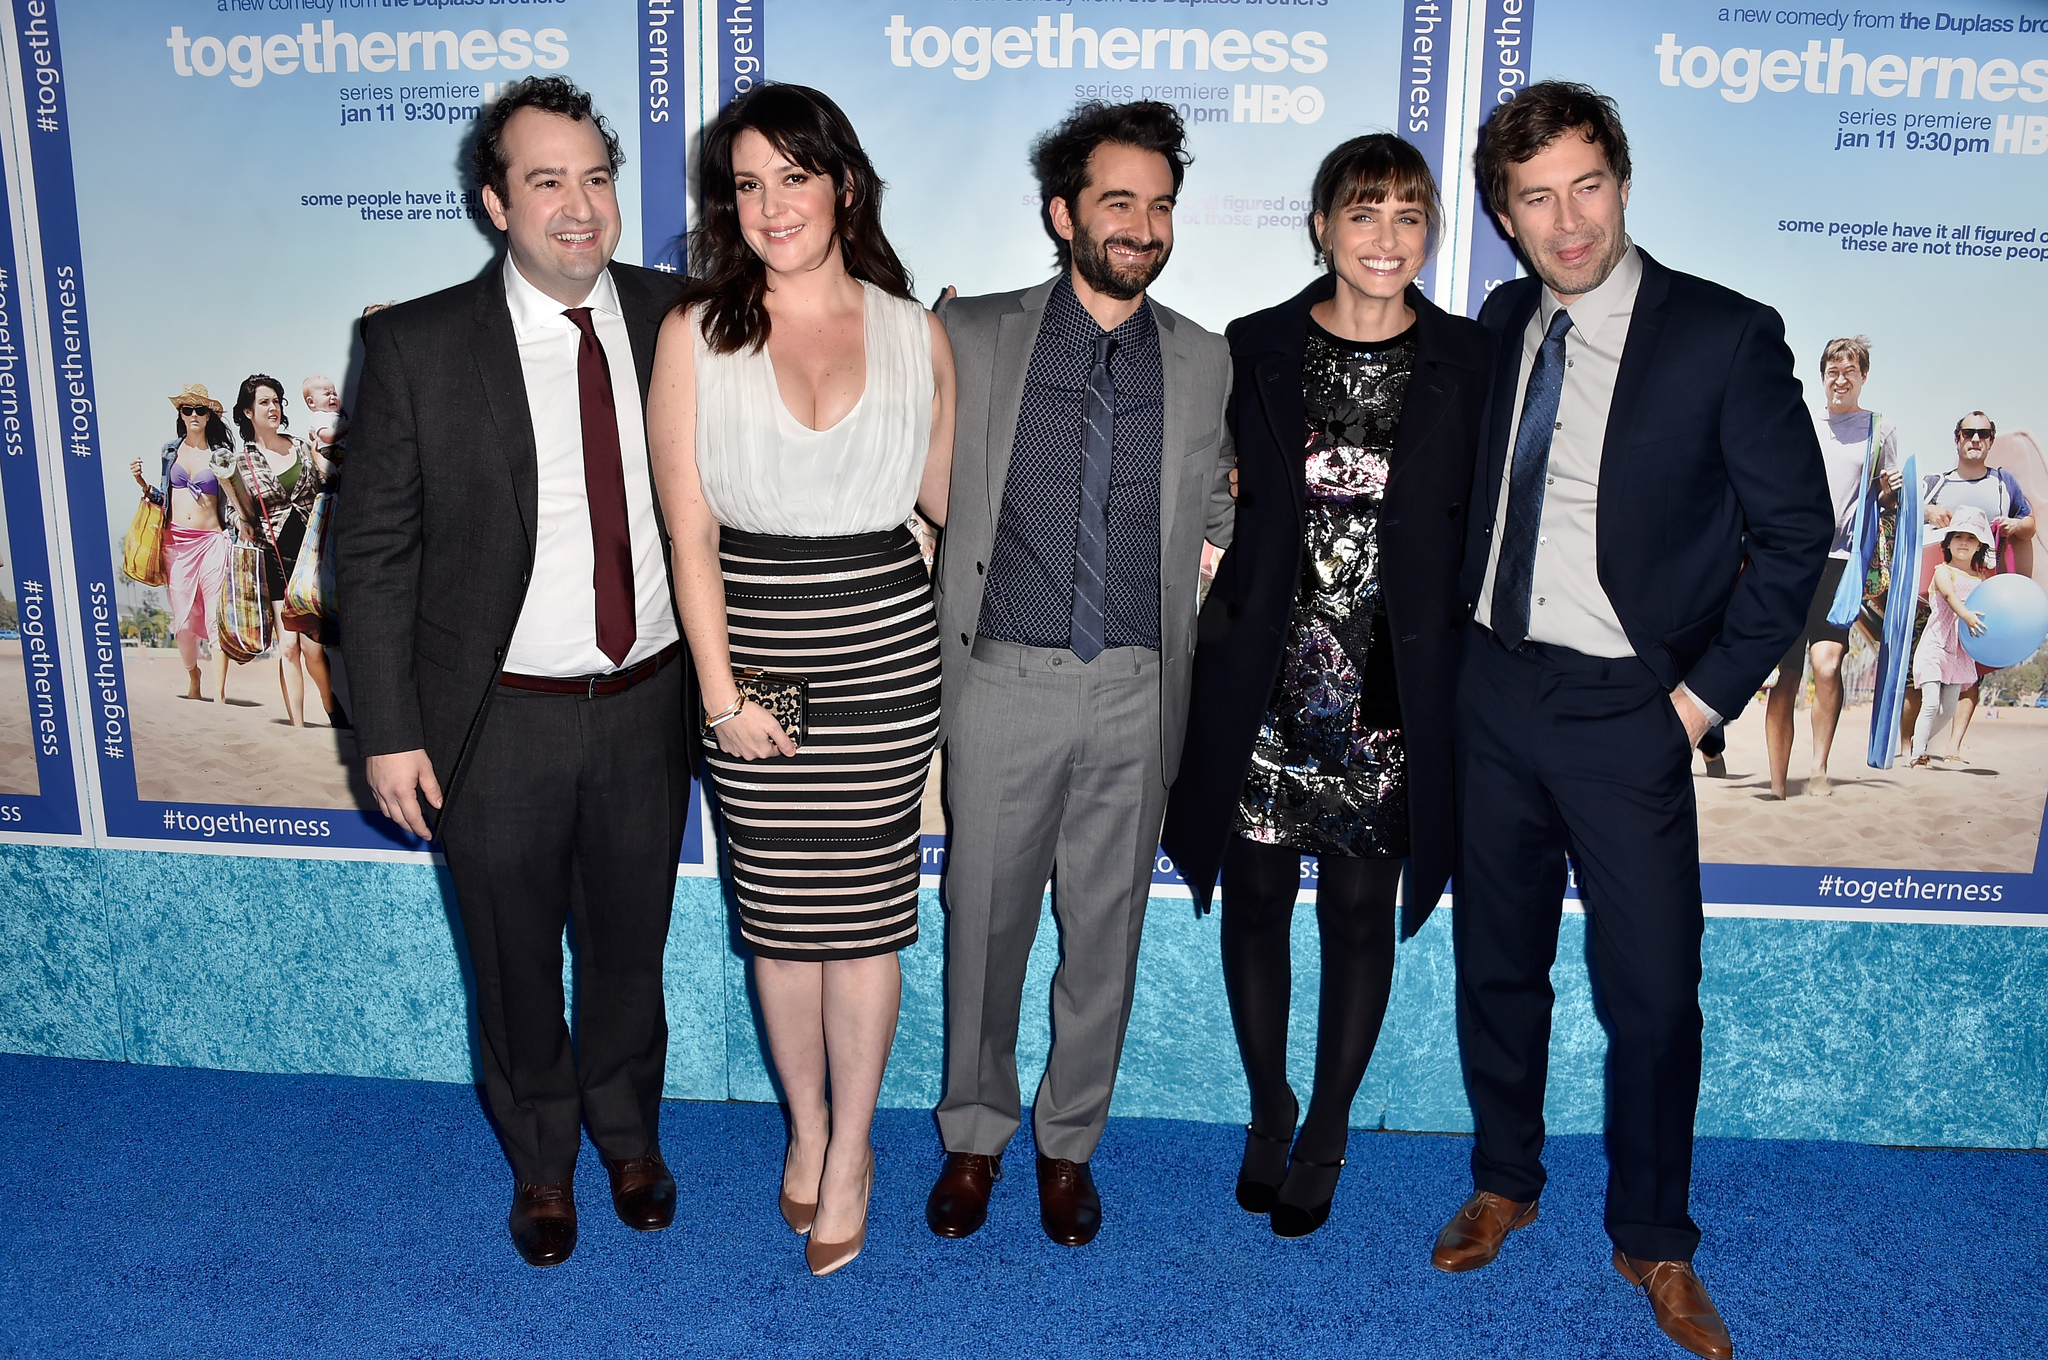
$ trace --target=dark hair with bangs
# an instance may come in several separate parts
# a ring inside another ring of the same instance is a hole
[[[1482,129],[1473,161],[1490,209],[1497,213],[1507,212],[1511,165],[1525,163],[1566,134],[1576,134],[1600,147],[1617,182],[1627,184],[1632,174],[1628,145],[1615,101],[1584,84],[1550,79],[1532,84],[1494,112]]]
[[[843,111],[824,93],[801,85],[769,82],[756,87],[730,103],[706,132],[701,159],[699,224],[689,237],[688,257],[691,276],[677,305],[680,310],[700,305],[699,328],[713,352],[728,353],[765,346],[772,326],[764,303],[767,287],[766,266],[745,239],[740,225],[732,146],[744,129],[756,130],[793,163],[831,180],[835,193],[835,230],[847,274],[900,298],[911,298],[911,278],[881,229],[880,206],[884,187]]]
[[[1311,197],[1312,212],[1306,224],[1317,263],[1334,268],[1316,231],[1315,217],[1320,214],[1326,228],[1337,213],[1358,203],[1377,204],[1388,201],[1417,203],[1424,211],[1431,255],[1436,250],[1444,217],[1439,189],[1426,159],[1414,145],[1390,132],[1357,137],[1340,144],[1325,156],[1313,182]]]
[[[591,121],[605,144],[610,171],[615,176],[625,160],[618,137],[605,118],[594,109],[592,97],[564,76],[528,77],[505,86],[495,101],[487,106],[478,121],[471,149],[471,170],[479,187],[490,187],[502,202],[509,200],[508,167],[502,147],[503,130],[514,114],[527,107],[577,121]]]
[[[1071,212],[1089,182],[1088,167],[1095,150],[1106,142],[1161,154],[1169,164],[1174,196],[1179,196],[1186,168],[1193,161],[1185,146],[1185,127],[1175,107],[1159,101],[1141,101],[1112,105],[1098,100],[1079,104],[1059,125],[1042,135],[1032,146],[1031,162],[1040,187],[1042,223],[1055,245],[1062,270],[1071,266],[1071,244],[1053,230],[1048,206],[1054,198],[1065,200]]]

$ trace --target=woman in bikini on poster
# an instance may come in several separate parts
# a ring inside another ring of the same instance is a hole
[[[214,696],[225,703],[228,657],[218,642],[217,617],[222,581],[227,564],[232,510],[223,500],[221,480],[235,456],[233,441],[221,417],[223,409],[202,384],[193,383],[169,398],[177,412],[177,435],[160,450],[159,478],[154,486],[144,478],[141,457],[131,460],[131,474],[152,501],[165,507],[164,554],[173,631],[182,662],[188,674],[188,699],[203,700],[199,642],[204,637],[211,650]]]
[[[285,589],[302,548],[316,498],[335,468],[309,441],[288,435],[282,383],[266,374],[255,374],[242,381],[232,414],[243,440],[229,485],[244,521],[252,526],[263,551],[266,593],[279,627],[280,684],[290,725],[303,728],[305,680],[312,679],[331,726],[342,729],[350,725],[334,699],[327,659],[319,640],[321,620],[316,616],[293,613],[284,603]]]

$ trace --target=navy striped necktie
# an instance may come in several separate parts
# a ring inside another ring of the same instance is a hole
[[[1566,358],[1566,334],[1572,325],[1569,313],[1561,308],[1552,318],[1531,371],[1517,434],[1490,615],[1492,630],[1511,647],[1518,646],[1528,637],[1534,564],[1539,537],[1550,448],[1557,423]]]
[[[1115,341],[1107,333],[1096,338],[1085,400],[1082,439],[1082,469],[1074,595],[1069,646],[1083,662],[1091,662],[1104,649],[1106,600],[1106,506],[1109,494],[1113,442],[1115,391],[1108,364]]]

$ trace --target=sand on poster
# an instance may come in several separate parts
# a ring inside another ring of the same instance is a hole
[[[16,0],[52,334],[66,416],[68,510],[106,830],[117,839],[342,853],[417,851],[417,842],[371,812],[349,728],[345,618],[324,626],[328,694],[305,642],[295,664],[279,645],[217,677],[218,637],[166,587],[139,586],[120,571],[122,540],[145,483],[160,490],[184,425],[171,398],[198,383],[223,407],[224,439],[198,438],[222,474],[249,461],[235,400],[252,374],[277,380],[289,439],[308,439],[319,416],[308,399],[332,386],[344,411],[339,439],[321,449],[335,496],[346,497],[346,414],[360,352],[357,323],[366,308],[450,287],[488,268],[498,249],[464,167],[474,117],[504,81],[559,71],[592,92],[624,143],[622,260],[640,259],[638,27],[633,6],[587,0],[424,8],[365,3],[223,7],[210,0]],[[252,532],[254,518],[225,481],[201,522]],[[184,471],[205,483],[206,454]]]
[[[1638,8],[1586,0],[1526,0],[1515,7],[1529,77],[1583,80],[1617,99],[1630,139],[1634,178],[1627,213],[1631,237],[1660,261],[1766,301],[1781,313],[1810,406],[1820,409],[1820,355],[1831,337],[1866,335],[1873,357],[1862,404],[1896,425],[1900,453],[1923,479],[1956,467],[1955,424],[1969,411],[1988,412],[2001,434],[1990,464],[2007,468],[2048,519],[2048,471],[2039,452],[2048,414],[2037,372],[2038,331],[2048,284],[2048,23],[2037,6],[1984,3],[1953,14],[1937,9],[1763,10],[1692,2]],[[1930,767],[1868,764],[1875,650],[1857,633],[1845,665],[1848,694],[1827,764],[1832,794],[1815,794],[1810,680],[1786,672],[1780,683],[1799,685],[1786,800],[1771,798],[1761,695],[1729,724],[1726,778],[1696,777],[1709,899],[1794,906],[2026,912],[2048,909],[2048,897],[2034,880],[2048,786],[2048,710],[2030,707],[2042,684],[2034,667],[1987,677],[1982,690],[2000,706],[1979,708],[1954,761],[1954,727],[1934,739]],[[2048,557],[2020,545],[2018,568],[2048,578]]]

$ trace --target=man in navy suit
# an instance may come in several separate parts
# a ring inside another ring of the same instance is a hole
[[[1492,209],[1535,275],[1498,287],[1479,317],[1501,340],[1479,455],[1461,584],[1469,613],[1455,723],[1462,836],[1453,916],[1460,1044],[1475,1121],[1474,1194],[1439,1236],[1432,1263],[1452,1273],[1489,1264],[1510,1231],[1534,1220],[1545,1177],[1540,1159],[1554,959],[1569,856],[1585,913],[1596,992],[1610,1034],[1607,1226],[1617,1271],[1649,1296],[1660,1328],[1696,1355],[1732,1356],[1729,1333],[1690,1263],[1701,1236],[1687,1209],[1700,1068],[1702,896],[1690,752],[1710,727],[1741,710],[1803,624],[1834,528],[1822,459],[1777,313],[1718,285],[1664,268],[1630,241],[1623,223],[1631,179],[1626,139],[1612,101],[1579,84],[1534,84],[1492,116],[1475,159]]]

